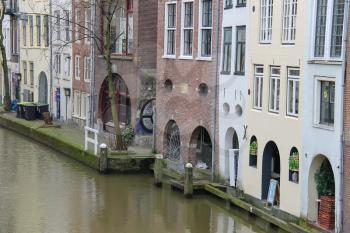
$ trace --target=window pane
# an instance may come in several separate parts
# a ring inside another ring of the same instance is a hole
[[[176,4],[168,4],[168,28],[175,28],[176,18]]]
[[[323,57],[324,55],[325,38],[326,30],[326,24],[327,8],[327,4],[328,4],[327,0],[317,0],[317,4],[316,21],[315,43],[314,56],[317,57]]]
[[[210,29],[202,29],[202,38],[201,55],[204,56],[211,56],[211,34],[212,30]]]
[[[334,2],[333,15],[332,29],[331,48],[331,57],[341,57],[342,45],[343,23],[344,19],[344,12],[345,0],[335,0]]]
[[[236,48],[236,72],[243,73],[244,73],[245,69],[245,49],[246,31],[245,26],[239,26],[241,27],[237,27],[237,31]]]
[[[193,25],[193,2],[185,2],[184,5],[184,9],[185,7],[184,11],[185,15],[184,18],[184,27],[192,27]]]
[[[212,1],[210,0],[202,0],[202,26],[205,27],[211,27],[212,25]]]
[[[231,56],[232,38],[232,28],[224,28],[224,40],[223,57],[223,69],[221,69],[225,72],[230,72],[231,70]]]

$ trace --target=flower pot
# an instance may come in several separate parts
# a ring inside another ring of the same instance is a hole
[[[335,196],[321,196],[320,198],[320,202],[318,218],[318,224],[322,227],[328,230],[333,230],[335,227]]]

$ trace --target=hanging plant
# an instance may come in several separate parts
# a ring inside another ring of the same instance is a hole
[[[254,141],[250,144],[250,155],[255,155],[256,157],[257,153],[257,143],[258,142]]]
[[[289,158],[289,170],[294,171],[299,171],[299,156],[298,152],[293,152],[291,156]]]

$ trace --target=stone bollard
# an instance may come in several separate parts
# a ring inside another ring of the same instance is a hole
[[[163,156],[162,154],[158,154],[154,157],[156,157],[154,167],[154,184],[159,187],[163,186],[162,185],[162,177],[163,161]]]
[[[193,194],[193,167],[191,163],[187,163],[185,166],[185,173],[184,190],[184,194],[186,198],[191,198]]]
[[[106,144],[102,143],[101,145],[100,143],[100,162],[99,167],[100,173],[105,173],[107,172],[108,164],[108,149]]]

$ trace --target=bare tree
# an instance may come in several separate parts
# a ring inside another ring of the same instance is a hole
[[[3,76],[4,82],[4,91],[5,89],[4,98],[4,110],[9,112],[11,103],[10,91],[8,75],[8,70],[7,59],[6,50],[4,44],[4,40],[3,27],[2,27],[4,19],[5,13],[5,9],[6,5],[5,0],[1,0],[0,20],[0,47],[2,59]]]

